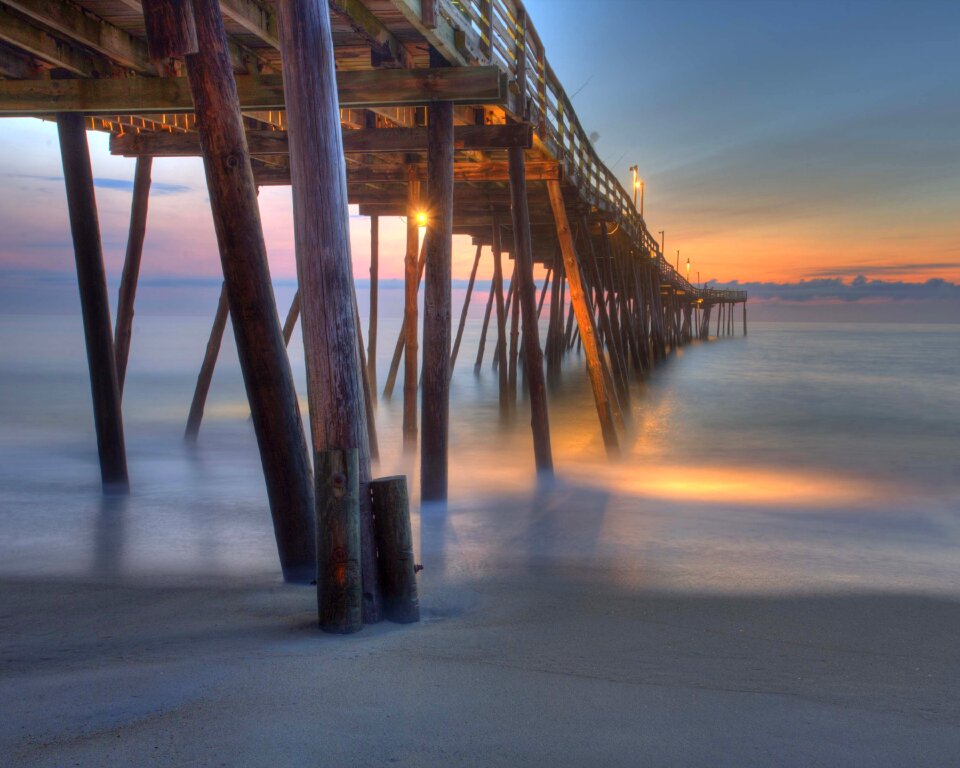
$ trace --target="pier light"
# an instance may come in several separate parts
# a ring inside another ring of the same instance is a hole
[[[690,258],[688,257],[686,261],[686,278],[689,283],[689,281],[691,264],[690,263]]]

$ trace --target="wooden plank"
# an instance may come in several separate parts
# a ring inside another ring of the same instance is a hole
[[[420,181],[426,181],[426,168],[421,165],[410,166],[410,171],[405,171],[402,167],[392,168],[347,168],[347,185],[370,184],[406,184],[410,178]],[[465,161],[454,164],[454,181],[458,183],[473,183],[477,182],[502,183],[509,181],[509,168],[507,163],[497,162],[478,163]],[[560,181],[560,167],[552,161],[540,161],[527,164],[526,181]],[[279,167],[259,167],[254,170],[258,186],[284,186],[290,183],[290,169]]]
[[[331,10],[343,17],[357,35],[362,37],[371,49],[372,63],[376,66],[392,65],[408,69],[412,67],[412,60],[405,47],[367,7],[359,0],[328,0]]]
[[[198,135],[194,132],[144,131],[110,135],[110,153],[130,157],[145,155],[156,157],[184,157],[201,155]],[[427,148],[427,128],[373,128],[342,131],[344,153],[396,153],[425,152]],[[526,150],[532,147],[532,126],[520,124],[509,125],[457,126],[454,133],[454,149],[459,150],[491,150],[518,147]],[[287,131],[267,130],[248,130],[246,134],[250,153],[254,155],[287,155],[289,151]],[[559,169],[559,163],[548,164]]]
[[[108,78],[114,74],[114,65],[106,58],[60,39],[33,25],[23,18],[10,13],[0,6],[0,40],[53,66],[87,78],[100,77]],[[24,81],[11,80],[0,82],[0,86],[6,87],[8,83],[35,82],[48,84],[72,82],[67,80],[50,80]],[[44,111],[51,114],[60,111],[69,112],[74,110],[67,108],[59,109],[51,108]]]
[[[108,78],[103,79],[45,80],[12,80],[0,82],[0,116],[41,115],[62,112],[82,112],[88,114],[150,114],[193,110],[193,103],[186,78]],[[500,105],[507,100],[508,92],[505,76],[495,67],[461,67],[440,69],[345,71],[335,73],[340,107],[424,105],[439,101],[451,101],[456,104]],[[236,75],[236,84],[240,108],[244,110],[269,110],[284,109],[283,76],[279,74]],[[73,70],[83,74],[84,65],[76,64]],[[85,66],[93,73],[96,68],[89,62]],[[5,22],[0,21],[0,29],[6,29]]]
[[[4,0],[4,4],[43,24],[47,27],[88,48],[111,59],[120,65],[142,72],[154,73],[154,68],[149,59],[146,44],[118,27],[81,10],[80,6],[60,0]]]

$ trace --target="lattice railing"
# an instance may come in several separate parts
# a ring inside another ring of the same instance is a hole
[[[632,197],[614,174],[601,162],[568,97],[546,58],[544,47],[520,0],[441,0],[441,9],[464,35],[467,47],[478,52],[480,58],[503,69],[515,84],[519,111],[537,127],[537,134],[563,167],[565,178],[578,187],[585,201],[603,211],[619,223],[638,245],[657,259],[662,278],[682,290],[695,293],[700,291],[683,278],[663,257],[658,243],[635,207]],[[745,300],[745,291],[729,292],[743,294],[743,298],[725,300]]]

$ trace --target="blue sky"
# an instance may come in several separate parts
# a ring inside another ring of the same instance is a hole
[[[668,254],[680,251],[700,279],[780,286],[825,279],[846,283],[863,274],[869,286],[924,283],[932,278],[960,281],[960,2],[811,2],[716,0],[527,0],[528,11],[587,131],[597,132],[596,150],[627,184],[630,165],[637,163],[646,184],[646,217],[653,230],[665,229]],[[38,273],[72,273],[72,259],[55,126],[31,120],[0,120],[0,269],[8,288]],[[219,265],[200,160],[156,160],[143,268],[144,277],[217,277]],[[120,274],[126,237],[134,161],[108,156],[105,136],[90,134],[106,265],[112,278]],[[295,275],[289,189],[269,187],[260,198],[272,272],[280,280]],[[399,276],[403,224],[384,220],[382,239],[387,245],[383,275]],[[354,274],[365,277],[368,267],[368,223],[353,217]],[[461,241],[455,249],[455,277],[467,277],[473,249]],[[886,302],[899,294],[877,287]]]

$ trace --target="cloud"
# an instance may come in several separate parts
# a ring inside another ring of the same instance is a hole
[[[875,265],[861,264],[824,267],[806,272],[806,276],[814,278],[835,277],[857,277],[868,274],[881,274],[891,275],[930,272],[942,272],[960,269],[960,262],[929,262],[927,263],[907,263]]]
[[[163,182],[152,181],[149,193],[153,196],[162,196],[180,194],[193,190],[189,185],[175,184]],[[133,192],[133,180],[110,178],[100,178],[94,177],[94,187],[105,189],[126,191]],[[16,178],[47,182],[53,182],[62,184],[64,180],[62,176],[27,174],[1,174],[9,178]]]
[[[861,274],[848,281],[838,277],[812,279],[781,283],[771,282],[744,282],[734,281],[723,284],[708,280],[707,286],[747,290],[751,300],[766,302],[799,303],[865,303],[911,301],[951,301],[960,302],[960,284],[937,278],[932,278],[924,282],[908,282],[877,279],[869,279]]]

